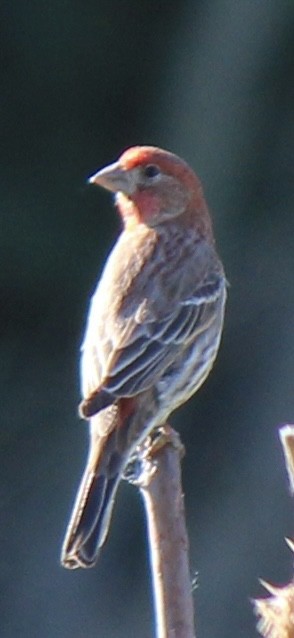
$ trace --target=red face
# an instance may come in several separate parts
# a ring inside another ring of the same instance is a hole
[[[117,162],[100,171],[90,179],[90,183],[96,183],[116,193],[116,202],[124,223],[128,228],[138,223],[144,223],[149,226],[155,226],[173,218],[185,216],[187,223],[197,224],[200,230],[205,227],[207,232],[210,224],[200,182],[195,174],[185,162],[175,155],[155,147],[145,146],[131,147],[123,153]]]
[[[135,204],[137,219],[149,225],[155,225],[167,219],[180,215],[187,207],[194,193],[199,190],[200,185],[196,176],[184,161],[171,153],[152,147],[134,147],[127,150],[119,159],[119,164],[132,183],[131,192],[127,193],[127,197]],[[125,199],[119,195],[118,200],[119,208],[124,218],[124,213],[130,214],[129,206],[125,207]]]

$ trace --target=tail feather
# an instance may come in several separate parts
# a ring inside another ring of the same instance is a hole
[[[147,431],[150,426],[150,413],[154,413],[153,403],[151,399],[144,404],[144,411],[139,411],[132,398],[121,399],[116,405],[109,406],[90,419],[90,442],[88,462],[79,488],[72,514],[67,530],[61,553],[61,562],[63,566],[70,569],[93,566],[98,558],[99,550],[106,540],[116,493],[120,480],[130,457],[133,451]]]
[[[103,545],[106,539],[108,532],[114,503],[115,495],[119,481],[117,477],[108,480],[105,493],[104,501],[95,525],[87,538],[80,546],[79,551],[79,565],[90,567],[94,565],[98,557],[100,549]]]
[[[72,569],[79,567],[89,567],[95,564],[99,551],[106,538],[110,521],[115,495],[127,457],[124,450],[124,445],[119,447],[119,440],[117,428],[113,428],[106,436],[99,435],[99,429],[108,416],[98,415],[91,422],[91,436],[88,461],[83,475],[67,530],[61,553],[61,562],[63,566]],[[113,426],[113,416],[110,412],[110,422]]]
[[[74,569],[80,567],[90,567],[95,564],[98,557],[99,550],[106,538],[109,526],[114,500],[115,493],[117,489],[120,477],[118,474],[114,477],[108,478],[104,475],[98,475],[86,468],[77,497],[62,549],[61,558],[61,562],[63,566],[70,569]]]

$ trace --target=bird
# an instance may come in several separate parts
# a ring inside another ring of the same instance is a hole
[[[99,282],[91,300],[84,339],[81,350],[81,386],[82,400],[79,407],[80,416],[89,422],[90,441],[88,458],[66,533],[61,554],[61,564],[69,569],[94,567],[107,536],[115,498],[119,484],[134,453],[154,429],[167,422],[168,417],[197,391],[211,370],[219,348],[223,326],[227,284],[223,266],[216,250],[211,219],[199,178],[185,161],[171,152],[152,146],[134,146],[124,151],[118,159],[89,178],[89,183],[103,187],[115,194],[115,204],[122,222],[122,231],[107,260]]]

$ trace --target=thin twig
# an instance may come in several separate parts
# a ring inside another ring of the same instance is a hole
[[[288,474],[291,492],[294,494],[294,425],[286,425],[281,427],[279,431],[280,438],[285,458],[286,467]]]
[[[150,556],[152,571],[157,638],[195,638],[193,600],[188,558],[188,540],[185,522],[184,501],[181,483],[181,458],[183,454],[183,449],[178,434],[168,426],[164,426],[161,430],[160,437],[146,445],[142,455],[141,470],[139,478],[136,482],[140,489],[144,502],[148,525]]]

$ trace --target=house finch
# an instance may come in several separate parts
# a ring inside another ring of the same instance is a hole
[[[154,147],[143,146],[127,149],[119,160],[96,173],[89,181],[116,193],[115,201],[123,223],[123,230],[109,257],[91,303],[81,359],[81,380],[83,400],[80,406],[80,415],[90,422],[90,446],[88,459],[62,549],[62,563],[66,568],[93,567],[107,534],[114,500],[119,482],[135,449],[156,426],[166,423],[170,413],[191,397],[207,377],[216,356],[221,336],[226,295],[226,283],[223,268],[215,249],[211,221],[199,179],[185,162],[171,153]]]

